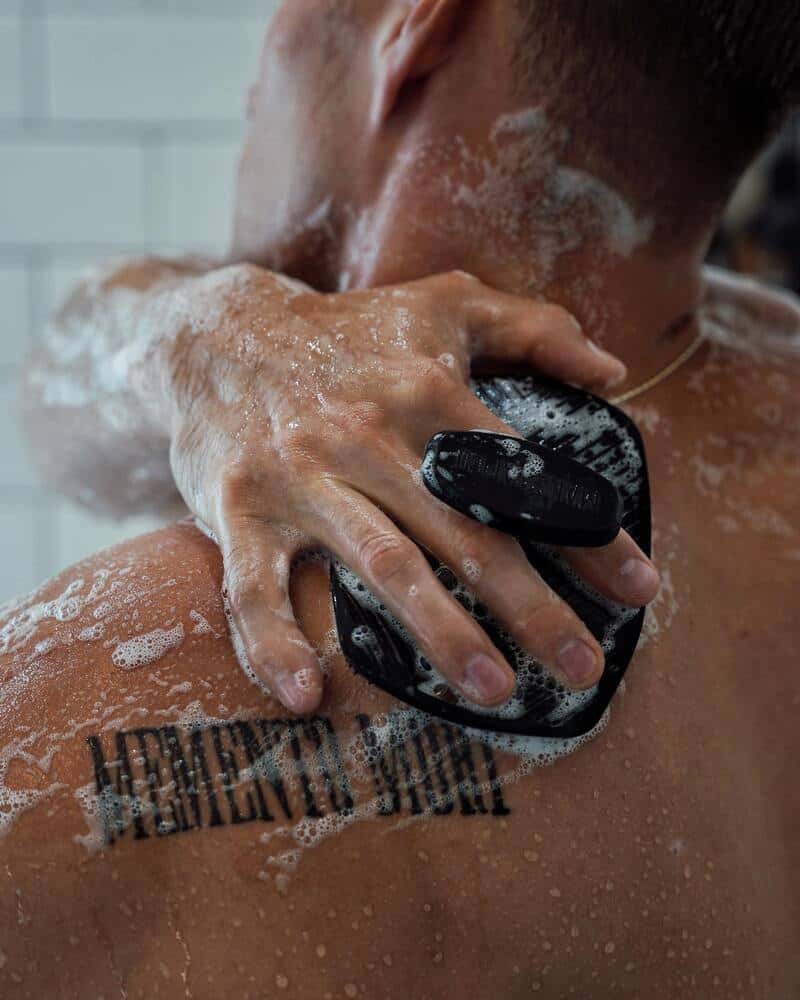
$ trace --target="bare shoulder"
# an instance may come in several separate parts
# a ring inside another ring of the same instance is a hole
[[[0,606],[1,654],[18,653],[34,639],[41,638],[42,628],[50,622],[69,624],[72,633],[78,625],[87,625],[106,620],[110,612],[125,609],[142,613],[158,604],[157,595],[173,588],[181,592],[187,589],[195,590],[205,582],[205,589],[215,586],[221,576],[221,564],[216,547],[188,519],[158,531],[136,537],[97,553],[63,571],[29,594]]]
[[[741,404],[752,404],[754,414],[763,416],[766,423],[778,428],[777,407],[790,416],[800,414],[800,299],[790,292],[771,288],[752,280],[710,269],[706,297],[701,310],[700,322],[711,344],[711,350],[705,366],[696,376],[694,388],[700,391],[720,389],[741,394]],[[797,433],[796,422],[779,427],[785,431]],[[772,411],[762,405],[774,401]],[[710,385],[723,375],[726,381]]]
[[[198,686],[209,671],[208,662],[235,675],[220,593],[221,564],[216,547],[189,523],[182,523],[103,551],[63,572],[26,597],[0,608],[0,799],[14,776],[15,796],[34,805],[59,767],[55,764],[65,746],[81,746],[88,732],[100,730],[115,719],[120,725],[141,725],[149,710],[165,710],[176,701],[177,688],[183,688],[185,703],[202,696]],[[60,776],[62,782],[73,783],[80,768],[73,761]],[[25,776],[19,773],[25,759],[45,761],[47,767],[29,766]]]
[[[100,649],[123,667],[127,655],[135,656],[134,647],[138,640],[143,663],[147,654],[146,647],[154,629],[177,632],[177,619],[187,607],[193,621],[200,626],[208,614],[218,620],[222,612],[220,596],[221,562],[216,547],[188,521],[131,540],[98,553],[59,574],[28,595],[0,607],[0,663],[3,676],[26,671],[31,665],[61,652],[83,661],[99,659],[95,654]],[[130,654],[122,647],[130,640]]]

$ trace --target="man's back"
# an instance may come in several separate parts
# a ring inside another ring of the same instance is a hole
[[[408,712],[386,717],[390,702],[329,655],[329,681],[319,718],[292,723],[243,674],[228,642],[216,548],[187,523],[132,542],[72,569],[0,620],[0,768],[6,886],[0,918],[0,984],[4,996],[273,996],[489,997],[714,996],[792,998],[800,988],[798,874],[791,856],[800,835],[800,804],[793,764],[800,685],[792,662],[797,628],[790,613],[800,571],[797,498],[798,364],[714,344],[684,372],[630,407],[645,433],[651,470],[656,553],[666,581],[606,730],[574,755],[542,769],[434,723],[421,730]],[[293,596],[304,626],[328,655],[332,649],[326,575],[319,564],[307,563],[297,578]]]

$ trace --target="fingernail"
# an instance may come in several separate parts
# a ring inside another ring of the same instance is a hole
[[[484,654],[479,654],[467,663],[465,671],[465,678],[462,688],[469,698],[478,701],[495,702],[505,695],[509,695],[509,686],[506,671],[489,657]]]
[[[579,320],[575,316],[568,312],[568,319],[574,330],[583,335],[583,327]]]
[[[624,563],[620,570],[620,576],[622,583],[622,587],[626,595],[637,603],[644,604],[652,600],[658,590],[660,583],[660,575],[649,563],[633,558]]]
[[[600,665],[595,651],[584,642],[580,640],[570,640],[562,648],[558,657],[558,665],[571,683],[583,684],[598,674]]]
[[[317,675],[315,671],[307,668],[302,668],[293,674],[294,685],[299,692],[307,692],[316,686]]]
[[[283,674],[273,681],[276,694],[285,707],[298,714],[305,710],[308,699],[308,691],[311,686],[308,682],[308,677],[303,678],[299,675],[307,675],[311,672],[302,670],[297,674]]]
[[[613,369],[606,383],[609,386],[617,385],[627,377],[627,366],[618,358],[598,345],[593,340],[587,340],[588,347],[603,359]]]
[[[620,385],[627,379],[628,373],[627,367],[620,362],[617,362],[614,373],[606,380],[606,388],[614,388]]]

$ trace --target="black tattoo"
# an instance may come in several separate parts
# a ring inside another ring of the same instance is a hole
[[[205,828],[259,821],[267,823],[352,813],[364,795],[375,801],[380,816],[417,815],[428,812],[436,816],[508,815],[491,747],[483,743],[472,743],[461,730],[432,720],[399,745],[381,747],[369,716],[356,716],[374,790],[358,792],[331,721],[322,716],[289,720],[237,720],[188,728],[173,726],[143,728],[115,733],[104,746],[99,734],[88,738],[105,843],[112,844],[125,835],[139,840]]]

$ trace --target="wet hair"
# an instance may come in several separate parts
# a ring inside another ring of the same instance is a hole
[[[794,0],[587,0],[515,0],[523,24],[516,60],[522,80],[534,77],[540,57],[547,56],[545,47],[559,51],[567,62],[584,60],[581,72],[592,66],[593,87],[599,86],[600,96],[614,90],[613,75],[618,77],[620,87],[630,86],[630,69],[638,82],[661,90],[665,96],[680,89],[693,91],[693,101],[706,112],[716,106],[723,118],[727,108],[729,120],[740,125],[744,116],[754,125],[774,118],[800,99],[800,2]]]

